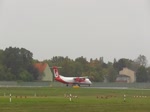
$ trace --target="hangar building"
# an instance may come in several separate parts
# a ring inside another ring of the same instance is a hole
[[[135,72],[134,71],[127,68],[122,68],[124,69],[120,71],[119,74],[116,79],[116,82],[123,82],[130,83],[134,83],[136,80]]]
[[[48,64],[46,63],[37,63],[33,66],[35,66],[35,68],[37,68],[40,73],[40,75],[38,79],[41,81],[53,81],[53,75]]]

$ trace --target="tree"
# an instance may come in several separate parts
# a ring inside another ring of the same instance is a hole
[[[150,83],[150,67],[147,68],[147,70],[148,80]]]
[[[147,82],[148,80],[148,75],[147,70],[144,66],[140,66],[142,67],[139,67],[136,74],[136,78],[137,82]]]
[[[38,70],[39,69],[36,69],[33,65],[29,65],[28,69],[26,70],[31,74],[33,75],[31,76],[27,75],[31,78],[29,79],[33,79],[29,81],[36,80],[38,80],[38,78],[40,74]]]
[[[4,51],[2,50],[0,50],[0,64],[2,64],[4,55],[3,54]]]
[[[137,59],[134,61],[140,66],[145,66],[146,67],[148,62],[146,57],[143,55],[139,55]]]
[[[3,65],[6,67],[7,71],[9,74],[9,76],[11,72],[11,74],[13,79],[15,80],[19,80],[20,78],[20,74],[22,74],[22,71],[25,70],[29,70],[32,65],[33,67],[33,57],[32,59],[33,54],[29,51],[23,48],[20,49],[15,47],[16,48],[9,47],[8,49],[7,47],[3,53]],[[8,78],[11,77],[10,75]]]
[[[117,78],[118,73],[114,68],[112,64],[113,63],[108,63],[108,71],[107,80],[110,82],[115,82],[116,80],[116,76]]]
[[[19,80],[26,81],[32,81],[33,80],[33,76],[26,70],[24,70],[20,72],[19,76]]]
[[[130,68],[128,69],[132,69],[132,65],[133,61],[128,59],[123,58],[121,59],[117,62],[115,61],[113,65],[116,70],[118,70],[118,72],[124,68],[125,67]]]
[[[82,55],[81,57],[75,59],[76,62],[79,62],[83,64],[87,64],[88,63],[86,59],[86,57],[85,59]]]
[[[11,70],[11,72],[17,76],[19,74],[20,68],[21,70],[26,62],[24,60],[24,56],[20,50],[19,48],[15,48],[9,47],[10,48],[6,48],[4,52],[4,61],[3,62],[6,67]]]

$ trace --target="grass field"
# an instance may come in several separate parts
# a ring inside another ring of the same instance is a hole
[[[44,87],[29,87],[19,88],[21,87],[13,88],[7,87],[5,88],[0,88],[0,112],[149,112],[150,110],[150,90],[141,90],[119,89],[109,89],[79,88],[73,89],[75,88],[68,87],[56,88],[50,87],[52,88]],[[65,97],[70,94],[73,94],[71,95],[78,98],[72,98],[72,101],[69,100],[69,97]],[[125,100],[124,102],[124,95],[126,95]],[[10,93],[11,95],[11,103],[10,100]]]

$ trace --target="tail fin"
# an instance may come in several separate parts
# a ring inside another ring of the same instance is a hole
[[[53,66],[53,70],[55,78],[58,78],[59,76],[58,67],[57,66]]]

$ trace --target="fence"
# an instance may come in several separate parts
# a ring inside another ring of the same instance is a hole
[[[64,87],[67,85],[57,82],[25,82],[9,81],[0,81],[0,87]],[[92,87],[105,88],[133,88],[146,89],[150,89],[150,83],[107,83],[93,82],[92,86],[91,84]]]

